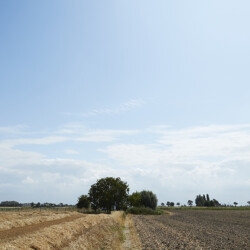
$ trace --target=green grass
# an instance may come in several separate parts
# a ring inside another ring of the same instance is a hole
[[[127,211],[127,213],[134,214],[150,215],[160,215],[164,213],[163,211],[157,208],[156,210],[150,209],[152,208],[138,207],[131,207],[133,208],[129,208]]]
[[[165,210],[250,210],[250,207],[248,206],[231,207],[194,207],[196,206],[191,207],[185,206],[187,207],[159,207],[157,208],[164,211]]]

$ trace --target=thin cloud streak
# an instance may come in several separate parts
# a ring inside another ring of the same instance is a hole
[[[98,109],[94,109],[88,112],[84,113],[80,113],[64,112],[63,114],[65,115],[79,117],[88,117],[100,115],[118,115],[122,113],[144,106],[147,103],[142,99],[133,99],[121,104],[120,104],[116,107],[108,108],[110,107]]]

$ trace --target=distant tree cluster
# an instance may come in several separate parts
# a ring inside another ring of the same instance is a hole
[[[155,210],[157,206],[157,202],[158,202],[156,194],[155,195],[152,191],[148,191],[144,190],[140,192],[135,192],[130,195],[128,199],[128,205],[131,207],[143,207],[150,208],[154,210]]]
[[[91,206],[94,211],[100,210],[104,210],[108,212],[106,213],[110,213],[115,208],[118,210],[125,209],[128,200],[128,196],[129,188],[127,183],[122,181],[120,178],[107,177],[99,180],[94,184],[90,188],[88,195],[81,195],[78,199],[78,203],[76,204],[78,208],[83,208],[87,209]]]
[[[0,204],[1,207],[19,207],[23,205],[16,201],[2,201]]]
[[[78,203],[76,204],[78,208],[83,208],[87,209],[90,207],[95,211],[100,210],[104,210],[108,213],[115,209],[118,210],[126,210],[127,206],[134,207],[145,207],[153,209],[156,209],[157,205],[157,198],[155,194],[150,191],[144,190],[140,192],[135,192],[129,195],[129,187],[127,183],[122,181],[120,178],[107,177],[99,180],[94,184],[90,188],[88,195],[83,195],[78,198]]]
[[[167,201],[166,204],[166,206],[170,207],[174,207],[175,203],[173,202]]]
[[[197,195],[195,200],[196,206],[207,207],[215,207],[220,206],[220,203],[215,199],[210,200],[210,198],[208,194],[207,195],[203,194],[204,195]]]
[[[39,203],[41,202],[33,203],[35,202],[27,203],[20,203],[16,201],[4,201],[0,202],[0,207],[30,207],[34,208],[47,207],[58,207],[73,206],[71,205],[60,203],[59,204],[44,202],[46,203]]]

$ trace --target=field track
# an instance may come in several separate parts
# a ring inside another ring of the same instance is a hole
[[[12,238],[16,238],[16,237],[31,233],[33,233],[44,228],[55,225],[72,221],[84,216],[81,214],[74,214],[74,215],[63,218],[50,221],[46,221],[36,224],[28,225],[0,231],[0,236],[1,242],[8,240]]]

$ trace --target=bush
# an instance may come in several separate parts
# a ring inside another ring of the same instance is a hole
[[[140,194],[141,194],[141,201],[143,206],[150,208],[154,210],[156,209],[157,203],[158,199],[157,201],[157,196],[152,192],[151,191],[147,191],[143,190]]]
[[[139,192],[136,192],[132,193],[130,196],[129,194],[128,200],[129,206],[134,207],[141,207],[143,205],[141,199],[141,193]]]
[[[87,195],[81,195],[78,199],[78,203],[76,204],[77,208],[81,209],[83,208],[88,209],[90,204],[90,203],[89,199]]]
[[[154,210],[150,208],[142,207],[131,207],[133,208],[129,208],[127,211],[127,213],[135,214],[150,215],[161,215],[163,212],[160,210]]]

